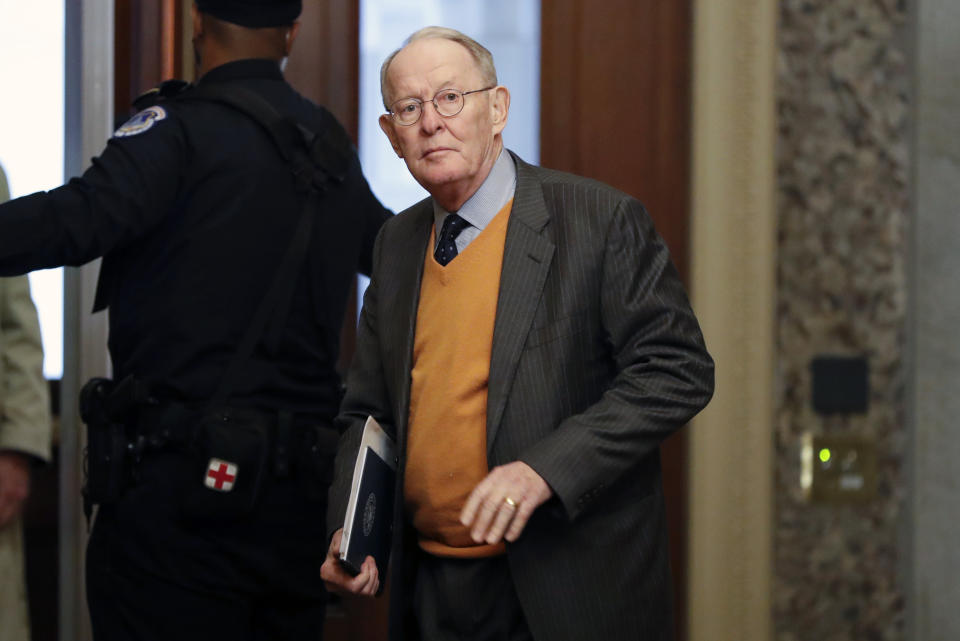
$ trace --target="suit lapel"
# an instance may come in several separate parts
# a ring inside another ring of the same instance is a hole
[[[423,269],[433,218],[432,200],[428,198],[403,215],[410,216],[411,223],[399,234],[393,247],[393,253],[387,272],[398,276],[397,281],[389,280],[396,288],[396,296],[392,302],[401,313],[389,315],[395,324],[391,329],[393,341],[401,346],[400,358],[393,361],[396,366],[391,375],[398,393],[396,414],[400,451],[405,451],[410,393],[410,376],[412,369],[412,356],[415,337],[417,314]]]
[[[542,194],[540,183],[533,167],[525,163],[514,155],[517,167],[517,186],[506,236],[494,330],[488,389],[487,416],[487,452],[491,452],[526,339],[529,332],[552,260],[555,245],[541,233],[549,221],[549,215]]]

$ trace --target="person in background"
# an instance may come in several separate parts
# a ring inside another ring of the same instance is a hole
[[[356,351],[339,420],[344,425],[327,522],[331,540],[322,573],[330,588],[360,594],[376,594],[381,578],[371,557],[353,577],[337,562],[352,471],[365,418],[370,414],[397,439],[400,454],[391,564],[390,639],[470,640],[607,641],[665,640],[672,637],[670,572],[659,446],[707,404],[713,392],[713,363],[669,253],[639,201],[600,182],[529,165],[503,147],[511,94],[498,83],[491,54],[473,39],[450,29],[432,27],[416,32],[381,68],[381,86],[386,112],[379,121],[396,153],[431,196],[385,223],[375,248],[372,279],[364,299]]]
[[[30,295],[29,283],[26,276],[0,279],[0,641],[30,641],[29,617],[24,572],[24,556],[21,516],[30,492],[31,469],[35,464],[49,461],[51,425],[48,385],[43,376],[43,354],[37,313]],[[0,204],[8,199],[9,193],[5,175],[0,167]]]
[[[141,111],[119,128],[87,171],[60,188],[20,198],[0,206],[0,276],[60,265],[81,265],[103,255],[95,309],[109,308],[109,346],[115,380],[91,380],[81,396],[81,410],[88,425],[86,506],[97,505],[86,557],[88,606],[95,640],[320,639],[327,596],[319,573],[324,554],[326,497],[338,435],[332,424],[342,393],[337,369],[340,331],[357,272],[369,273],[375,235],[390,214],[371,193],[348,135],[328,111],[302,97],[283,79],[282,65],[297,38],[301,0],[196,0],[191,13],[197,85],[167,82],[135,103]]]

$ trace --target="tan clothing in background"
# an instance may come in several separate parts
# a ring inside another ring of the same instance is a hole
[[[0,451],[13,450],[44,460],[50,457],[50,422],[48,386],[42,375],[43,354],[36,310],[31,299],[28,280],[24,277],[0,278]],[[30,635],[24,576],[22,524],[19,518],[0,530],[0,641],[28,641]],[[5,177],[0,169],[0,202],[7,200],[9,194]]]

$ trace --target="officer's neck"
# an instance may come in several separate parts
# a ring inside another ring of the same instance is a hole
[[[260,58],[264,57],[253,52],[244,52],[230,51],[223,49],[212,48],[208,51],[204,51],[203,55],[201,56],[197,72],[197,77],[201,78],[213,69],[232,62],[254,58]],[[279,66],[280,61],[276,60]]]

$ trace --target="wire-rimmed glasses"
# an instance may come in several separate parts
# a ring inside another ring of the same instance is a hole
[[[449,118],[458,115],[464,108],[466,95],[490,90],[498,85],[488,87],[464,92],[456,89],[448,88],[441,90],[428,102],[432,102],[439,115]],[[406,98],[393,103],[389,111],[395,121],[402,126],[409,126],[417,123],[422,116],[424,101],[416,98]]]

